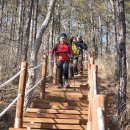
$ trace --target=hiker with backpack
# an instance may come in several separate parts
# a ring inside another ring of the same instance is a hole
[[[76,44],[77,40],[76,41],[76,37],[73,37],[70,39],[70,43],[72,47],[73,55],[73,69],[74,73],[73,71],[74,74],[78,74],[78,58],[80,49],[79,48]]]
[[[54,47],[50,49],[50,54],[53,55],[55,53],[58,59],[57,64],[58,77],[58,81],[59,85],[58,88],[63,88],[63,84],[65,87],[69,87],[68,78],[68,76],[69,62],[71,55],[72,57],[72,50],[71,46],[67,43],[67,37],[66,33],[61,33],[60,36],[60,43],[55,45]],[[64,75],[64,83],[63,80],[63,76],[61,75]]]
[[[81,35],[80,33],[77,37],[77,41],[76,44],[79,48],[79,52],[78,61],[78,65],[79,73],[82,74],[83,72],[83,56],[86,49],[87,51],[87,46],[85,42],[83,40]]]

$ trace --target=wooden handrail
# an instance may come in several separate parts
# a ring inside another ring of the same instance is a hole
[[[46,82],[47,68],[47,62],[48,56],[46,55],[44,55],[44,62],[41,67],[42,69],[42,76],[43,80],[41,82],[41,88],[40,95],[40,99],[45,99],[45,92]]]
[[[106,96],[104,95],[100,95],[98,94],[94,96],[93,101],[93,107],[92,111],[93,109],[92,116],[92,130],[97,130],[95,129],[99,130],[103,130],[98,128],[102,128],[99,126],[103,124],[98,124],[99,118],[98,119],[97,112],[97,108],[100,107],[105,111],[105,104],[106,100],[105,102]],[[102,119],[99,120],[102,120],[102,122],[104,125],[105,127],[105,115],[103,115]]]
[[[53,74],[53,84],[57,84],[57,67],[56,62],[57,64],[57,58],[55,56],[54,61]]]
[[[18,91],[18,98],[16,106],[16,111],[15,122],[14,127],[17,128],[21,128],[22,126],[22,122],[23,122],[22,118],[23,114],[23,106],[24,102],[25,88],[26,83],[27,69],[27,62],[22,62],[21,65],[21,71],[24,67],[25,68],[20,74],[19,82]]]
[[[89,103],[88,118],[87,129],[90,130],[106,130],[106,126],[105,115],[103,111],[105,111],[106,105],[105,107],[106,101],[106,96],[104,95],[99,95],[97,92],[97,74],[98,70],[96,69],[98,69],[97,65],[94,64],[94,59],[91,53],[88,56],[88,83],[89,89],[90,87],[88,98],[89,96]],[[97,114],[97,110],[101,110],[101,115],[104,117],[102,117]],[[102,122],[100,125],[99,122]]]
[[[18,94],[18,98],[16,106],[16,114],[15,119],[14,128],[22,128],[23,120],[23,108],[24,104],[25,92],[26,81],[27,73],[27,61],[26,63],[25,61],[21,63],[21,70],[22,70],[24,71],[21,71],[19,81]],[[46,81],[47,65],[47,57],[45,54],[44,59],[44,63],[42,65],[42,76],[43,80],[41,82],[41,90],[40,97],[41,99],[45,98],[45,89]],[[24,68],[26,69],[23,70],[23,68]]]

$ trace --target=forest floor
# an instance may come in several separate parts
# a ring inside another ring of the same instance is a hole
[[[101,79],[99,76],[98,81],[98,92],[101,94],[105,94],[107,97],[107,101],[106,99],[107,103],[107,111],[106,109],[107,113],[107,118],[108,128],[111,130],[118,130],[117,125],[118,120],[117,119],[118,113],[117,115],[118,111],[117,112],[118,103],[117,105],[118,101],[117,103],[118,98],[117,93],[118,91],[117,82],[116,82],[111,79]]]
[[[120,118],[119,119],[118,110],[118,88],[119,86],[118,81],[114,80],[116,79],[110,78],[105,79],[101,78],[99,73],[98,80],[98,90],[100,94],[104,94],[107,95],[107,121],[109,130],[119,130],[120,125],[120,121],[123,116]],[[123,129],[121,130],[130,130],[130,104],[129,106],[130,99],[130,95],[127,91],[127,102],[128,106],[127,104],[126,115],[126,127]],[[130,82],[129,83],[128,81],[127,86],[129,86]],[[124,114],[123,112],[122,116]]]

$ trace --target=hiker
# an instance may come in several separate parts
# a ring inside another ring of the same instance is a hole
[[[79,48],[80,49],[79,52],[78,61],[78,65],[79,73],[82,74],[83,72],[83,59],[84,51],[87,50],[87,46],[85,42],[83,40],[81,35],[80,34],[77,36],[77,40],[76,44]]]
[[[66,33],[61,33],[60,36],[60,43],[55,45],[54,47],[50,49],[50,54],[53,55],[55,53],[58,59],[57,64],[58,77],[58,81],[59,85],[58,88],[63,88],[63,84],[65,87],[69,87],[68,78],[68,76],[69,62],[71,55],[72,57],[72,50],[71,46],[67,43],[67,37]],[[61,75],[64,75],[64,83],[63,80],[63,76]]]
[[[73,58],[73,68],[74,72],[72,73],[77,74],[78,74],[78,58],[80,49],[79,48],[76,44],[77,40],[76,41],[76,37],[72,37],[70,40],[71,46],[72,46]]]

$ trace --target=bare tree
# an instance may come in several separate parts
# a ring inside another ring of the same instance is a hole
[[[25,36],[25,41],[22,53],[23,53],[23,58],[22,56],[23,61],[26,60],[27,60],[27,56],[29,41],[30,32],[30,28],[31,22],[32,12],[34,1],[35,0],[30,0],[30,4],[29,2],[30,6],[29,4],[28,16],[26,25]]]
[[[36,66],[37,62],[37,55],[42,42],[42,36],[48,26],[49,23],[52,15],[53,10],[55,3],[56,0],[51,0],[49,5],[48,12],[44,21],[38,31],[36,37],[35,44],[33,46],[30,59],[31,59],[30,65],[29,68],[32,68]],[[27,84],[27,90],[31,88],[34,84],[35,80],[35,70],[30,70],[29,73]],[[29,98],[27,98],[27,100],[25,102],[25,108],[23,109],[26,109],[26,107],[29,103],[29,99],[28,101]]]
[[[118,110],[119,116],[124,110],[125,112],[126,106],[126,92],[127,76],[126,60],[126,30],[125,15],[125,9],[124,0],[119,0],[118,7],[119,5],[119,83],[118,98]],[[124,123],[123,122],[125,121],[122,121],[121,124],[121,130],[124,126]]]

